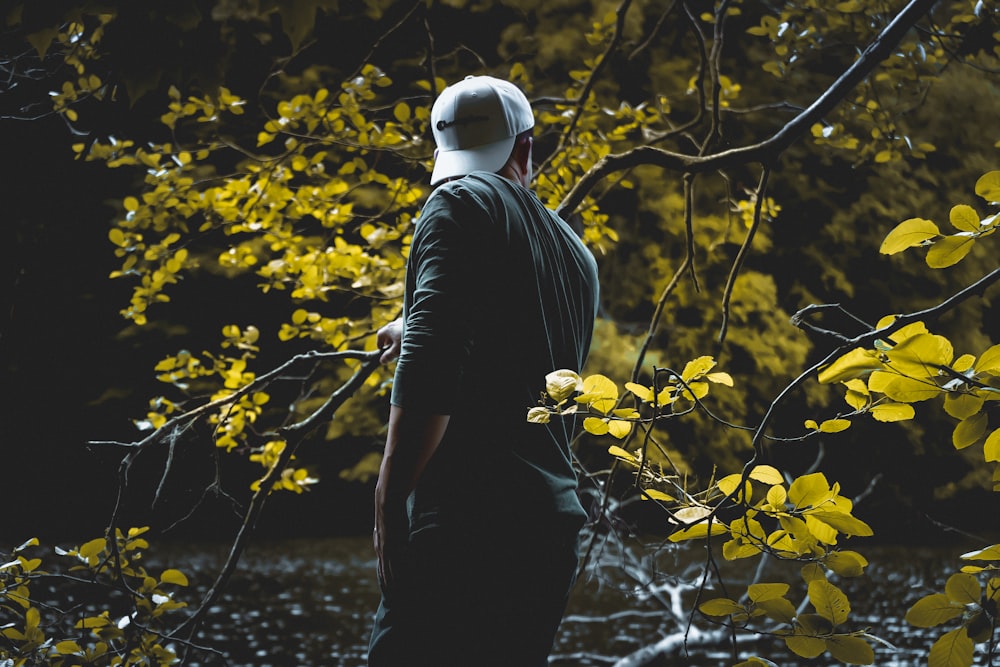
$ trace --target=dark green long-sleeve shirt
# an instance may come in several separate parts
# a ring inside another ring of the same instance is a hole
[[[573,426],[571,419],[557,418],[548,426],[526,422],[527,409],[538,402],[547,372],[565,368],[580,371],[588,354],[598,302],[596,261],[569,226],[540,202],[534,193],[499,175],[478,172],[435,189],[417,221],[408,260],[404,304],[404,333],[391,402],[409,411],[451,416],[446,434],[418,483],[413,496],[413,524],[511,520],[521,523],[562,514],[582,514],[569,447]]]

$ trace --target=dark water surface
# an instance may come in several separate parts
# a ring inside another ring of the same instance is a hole
[[[220,603],[211,610],[199,643],[224,650],[232,666],[259,667],[297,666],[360,667],[365,664],[370,619],[378,600],[374,561],[369,538],[338,538],[334,539],[280,541],[255,544],[245,554]],[[549,664],[563,666],[613,665],[636,650],[684,630],[669,610],[689,608],[695,594],[690,585],[699,582],[698,563],[691,563],[701,552],[692,549],[665,555],[656,564],[661,576],[628,578],[621,574],[621,554],[605,558],[606,567],[578,581]],[[876,665],[894,667],[926,666],[927,651],[941,630],[915,630],[901,619],[907,608],[932,587],[940,591],[947,576],[956,570],[961,549],[867,548],[854,546],[871,561],[865,576],[837,581],[852,601],[852,629],[871,628],[871,632],[894,646],[876,645]],[[194,605],[225,559],[224,546],[200,545],[164,545],[166,550],[156,549],[167,563],[188,573],[192,585],[187,598]],[[713,630],[700,619],[688,636],[690,653],[685,657],[679,648],[671,658],[650,664],[723,666],[733,664],[730,647],[723,645],[699,645],[697,632]],[[759,655],[782,665],[817,665],[838,664],[827,658],[806,661],[789,655],[781,643],[766,639],[740,645],[741,656]],[[794,584],[798,566],[770,570],[764,580],[785,580]],[[749,582],[752,572],[737,572],[732,582],[734,589]],[[207,660],[200,665],[227,664],[221,661]]]

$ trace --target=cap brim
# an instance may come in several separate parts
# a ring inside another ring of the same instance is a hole
[[[474,171],[496,172],[507,162],[517,137],[510,137],[499,141],[471,148],[447,151],[438,150],[431,177],[431,185],[436,185],[442,181],[451,178],[464,176]]]

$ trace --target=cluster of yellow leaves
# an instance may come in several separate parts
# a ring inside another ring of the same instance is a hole
[[[930,333],[923,322],[915,322],[899,329],[877,343],[874,349],[855,348],[820,371],[819,380],[824,383],[842,383],[846,389],[845,399],[855,410],[854,414],[870,413],[878,421],[895,421],[912,418],[915,410],[911,404],[942,397],[945,412],[958,421],[951,440],[956,449],[963,449],[982,442],[985,463],[1000,463],[1000,425],[990,428],[987,408],[989,403],[1000,399],[1000,345],[991,346],[978,357],[968,354],[955,357],[952,344],[946,337]],[[829,421],[819,426],[820,430],[841,430],[843,419]],[[1000,491],[1000,466],[994,470],[994,487]],[[895,316],[890,316],[879,322],[878,329],[891,325]]]
[[[929,267],[937,269],[953,266],[966,257],[978,240],[994,233],[1000,225],[1000,211],[982,218],[975,208],[964,203],[952,207],[948,220],[957,231],[952,234],[943,234],[937,224],[926,218],[910,218],[897,225],[885,238],[880,248],[881,253],[891,255],[916,247],[927,247],[926,262]],[[993,205],[1000,203],[1000,171],[991,171],[980,177],[975,186],[975,193]]]
[[[553,415],[575,414],[582,406],[588,415],[583,422],[584,431],[598,436],[609,434],[621,440],[631,433],[633,424],[644,418],[638,409],[621,405],[621,393],[617,384],[602,374],[596,374],[583,378],[573,371],[562,368],[546,376],[546,391],[539,405],[529,409],[527,419],[534,423],[548,423]],[[704,356],[688,362],[680,376],[670,375],[663,387],[649,387],[627,381],[624,386],[639,401],[639,407],[646,407],[651,413],[650,419],[665,417],[678,411],[690,409],[692,404],[708,395],[711,382],[733,387],[733,379],[725,372],[711,372],[717,363],[712,357]]]
[[[937,592],[924,596],[911,606],[906,615],[906,621],[917,627],[926,628],[935,627],[957,619],[961,620],[960,626],[941,635],[931,647],[928,661],[929,667],[968,667],[972,665],[976,643],[992,642],[997,629],[996,624],[997,612],[1000,607],[1000,577],[994,575],[1000,570],[1000,545],[993,545],[987,548],[963,554],[962,559],[988,563],[984,565],[966,565],[961,571],[950,576],[946,582],[943,593]],[[984,576],[982,583],[976,575]]]
[[[744,474],[730,474],[716,483],[716,505],[705,503],[690,504],[673,512],[673,518],[683,525],[669,537],[676,542],[725,534],[722,552],[727,560],[753,557],[765,552],[781,558],[810,561],[801,570],[814,613],[801,613],[786,596],[791,586],[783,583],[757,583],[749,586],[745,601],[717,597],[700,605],[699,610],[710,617],[726,617],[737,626],[748,627],[757,619],[766,619],[781,626],[777,632],[790,650],[801,657],[814,658],[827,651],[835,659],[853,664],[873,664],[874,654],[864,632],[845,632],[838,629],[849,619],[850,604],[846,595],[826,577],[826,569],[844,577],[860,576],[869,562],[858,552],[834,548],[840,536],[871,536],[871,528],[852,514],[852,501],[839,494],[839,483],[831,485],[822,473],[814,473],[795,478],[787,487],[781,473],[771,466],[757,465]],[[738,505],[743,513],[727,524],[716,517],[717,511],[732,504]]]
[[[117,529],[113,543],[106,538],[95,539],[69,550],[56,548],[56,554],[68,558],[72,564],[67,571],[77,582],[88,581],[120,590],[129,603],[129,611],[123,615],[119,609],[113,617],[111,610],[63,612],[49,605],[36,604],[31,596],[32,580],[44,576],[51,579],[62,575],[40,571],[41,558],[27,558],[22,552],[39,546],[38,539],[31,539],[13,551],[14,559],[0,566],[0,605],[9,616],[20,609],[20,619],[5,625],[0,632],[6,640],[0,646],[0,662],[16,667],[32,664],[42,664],[61,667],[84,664],[97,666],[164,665],[178,662],[173,647],[164,644],[166,617],[187,604],[174,599],[173,587],[188,585],[187,577],[177,569],[165,569],[158,577],[150,574],[140,563],[143,553],[150,545],[142,536],[149,528],[130,528],[126,534]]]
[[[823,383],[841,383],[846,389],[845,399],[855,412],[818,424],[809,421],[806,425],[828,433],[849,427],[848,417],[867,412],[879,421],[898,421],[914,418],[913,404],[942,397],[945,412],[958,421],[952,435],[952,444],[959,450],[982,443],[985,463],[1000,464],[1000,426],[989,424],[988,405],[1000,399],[1000,345],[994,345],[978,355],[966,354],[956,356],[952,343],[946,337],[931,333],[923,322],[913,322],[876,341],[872,349],[854,348],[821,370],[817,379]],[[926,261],[934,269],[950,266],[964,258],[977,240],[993,233],[1000,224],[1000,212],[982,218],[971,206],[963,204],[952,208],[950,218],[958,233],[948,236],[941,235],[933,221],[915,218],[900,223],[886,236],[881,249],[883,253],[893,254],[909,248],[930,246]],[[1000,171],[990,171],[978,179],[975,188],[977,194],[994,207],[1000,202]],[[897,317],[888,315],[877,324],[876,331],[892,326]],[[995,466],[993,476],[994,490],[1000,491],[1000,466]]]

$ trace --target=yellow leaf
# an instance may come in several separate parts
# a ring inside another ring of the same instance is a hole
[[[980,219],[975,210],[970,206],[964,204],[960,204],[953,207],[950,212],[950,221],[953,226],[960,231],[972,232],[976,232],[980,230]]]
[[[847,620],[851,608],[847,596],[836,586],[825,580],[814,580],[808,584],[808,596],[817,613],[828,620],[835,626],[842,624]]]
[[[708,373],[705,377],[711,382],[725,385],[730,387],[734,386],[734,382],[732,378],[728,373],[722,372],[716,372],[714,373]]]
[[[915,411],[912,405],[903,403],[889,402],[878,404],[872,407],[870,411],[873,418],[878,421],[883,422],[897,422],[912,419],[915,415]]]
[[[978,372],[1000,372],[1000,344],[991,347],[984,352],[976,363],[974,368]]]
[[[410,119],[411,115],[411,110],[408,104],[404,102],[399,102],[394,109],[394,116],[399,122],[404,123]]]
[[[945,236],[934,244],[928,251],[926,258],[926,262],[929,267],[937,269],[953,266],[963,259],[971,250],[976,240],[974,236],[962,235]]]
[[[862,575],[869,562],[860,554],[853,551],[832,551],[827,554],[824,561],[827,567],[837,574],[844,577],[853,577]]]
[[[976,577],[970,574],[957,573],[950,576],[946,583],[945,589],[945,593],[950,601],[956,604],[963,605],[975,603],[979,603],[982,593],[982,589]]]
[[[819,426],[819,431],[826,433],[835,433],[843,431],[847,429],[851,426],[850,420],[844,419],[832,419],[823,421]]]
[[[959,557],[966,560],[984,560],[991,561],[995,560],[1000,561],[1000,543],[986,548],[966,553]]]
[[[880,253],[892,255],[912,247],[918,246],[935,237],[940,235],[939,229],[935,223],[929,220],[920,218],[911,218],[900,223],[886,236],[880,247]]]
[[[830,384],[859,377],[870,371],[881,368],[882,364],[879,360],[875,352],[861,348],[855,348],[833,362],[819,373],[818,377],[819,383]]]
[[[664,492],[654,489],[643,489],[643,499],[647,499],[668,502],[673,501],[676,499]]]
[[[975,188],[976,194],[991,202],[996,202],[1000,201],[1000,170],[988,172],[978,179]]]
[[[716,483],[720,491],[727,496],[732,495],[739,487],[742,475],[737,473],[725,476]],[[745,482],[742,494],[738,494],[734,497],[736,501],[743,502],[749,499],[752,491],[752,488],[749,482]]]
[[[610,431],[608,423],[602,419],[594,417],[589,417],[584,420],[583,425],[584,430],[594,435],[605,435]]]
[[[986,430],[988,421],[988,415],[984,412],[980,412],[958,423],[953,432],[952,439],[955,448],[961,450],[977,442],[984,434]]]
[[[756,481],[771,485],[779,485],[783,483],[784,479],[781,473],[774,467],[767,465],[757,465],[750,472],[749,477]]]
[[[166,569],[161,575],[160,579],[161,583],[175,584],[181,586],[188,586],[188,579],[182,572],[176,569]]]
[[[870,665],[874,663],[874,652],[871,646],[865,640],[860,637],[848,635],[837,635],[826,639],[826,647],[831,656],[842,663],[860,665]]]
[[[783,508],[787,500],[787,493],[783,486],[779,485],[772,485],[768,491],[766,498],[767,502],[772,508],[779,509]]]
[[[867,406],[869,402],[870,396],[867,385],[863,380],[857,378],[848,380],[844,383],[847,388],[845,395],[845,400],[850,406],[856,410],[861,410]]]
[[[621,439],[625,438],[631,431],[632,427],[632,423],[628,421],[618,420],[611,420],[608,424],[608,432],[614,437]]]
[[[744,607],[738,603],[728,598],[716,598],[703,603],[698,607],[702,613],[709,616],[722,617],[744,612],[746,611]]]
[[[583,394],[575,399],[579,403],[586,404],[601,413],[606,413],[614,408],[618,398],[618,389],[614,382],[604,375],[596,374],[583,379]]]
[[[824,473],[818,472],[799,477],[793,481],[788,490],[788,498],[796,508],[801,509],[812,506],[817,506],[834,496]]]
[[[652,403],[654,394],[652,388],[647,387],[631,382],[626,382],[624,386],[627,390],[631,392],[644,402]]]
[[[800,657],[809,659],[817,657],[823,653],[826,649],[826,644],[824,640],[812,637],[797,635],[784,637],[787,648]]]
[[[873,531],[869,525],[846,512],[827,510],[813,510],[807,514],[807,518],[813,518],[822,522],[834,528],[845,535],[866,537],[873,535]]]
[[[78,551],[81,556],[88,559],[97,555],[103,552],[106,546],[106,540],[103,538],[97,538],[90,541],[81,546]]]
[[[1000,462],[1000,429],[996,429],[988,436],[984,444],[984,458],[986,462]]]
[[[670,542],[678,542],[693,539],[701,539],[711,535],[723,534],[728,532],[728,528],[723,524],[717,521],[713,521],[710,528],[707,521],[702,522],[672,533],[669,537]]]
[[[973,394],[949,392],[945,397],[943,406],[947,414],[956,419],[963,420],[975,414],[981,410],[984,404],[984,398]]]
[[[542,424],[549,423],[551,418],[551,414],[548,409],[539,406],[528,409],[527,420],[530,423],[535,423]]]
[[[564,369],[560,369],[552,372],[546,375],[545,380],[547,394],[558,403],[570,397],[574,392],[583,390],[584,384],[580,376],[572,370]]]
[[[711,356],[701,356],[687,363],[681,377],[685,382],[689,382],[694,378],[702,375],[706,373],[715,366],[716,362]]]
[[[617,445],[613,445],[608,449],[608,453],[616,457],[627,461],[631,463],[638,464],[639,460],[633,455]]]
[[[833,545],[837,543],[838,532],[833,527],[826,523],[817,519],[811,514],[805,515],[805,523],[811,535],[818,541],[824,544]]]
[[[900,373],[913,376],[924,375],[937,375],[937,367],[950,364],[954,356],[954,349],[951,343],[946,337],[927,333],[920,333],[901,340],[891,349],[886,351],[887,365]]]
[[[747,590],[749,599],[756,603],[778,598],[784,597],[791,586],[785,583],[758,583],[749,585]]]
[[[943,634],[932,646],[927,661],[928,667],[970,667],[973,661],[974,643],[967,634],[967,630],[964,626]]]
[[[909,403],[924,401],[936,397],[942,391],[937,385],[927,379],[923,381],[909,377],[897,375],[893,373],[875,371],[871,376],[868,387],[873,391],[881,392],[890,398],[898,402]]]

